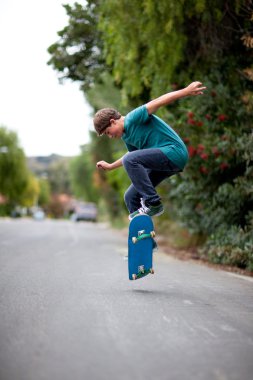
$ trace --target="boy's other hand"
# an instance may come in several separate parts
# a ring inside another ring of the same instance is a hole
[[[108,163],[104,161],[100,161],[98,162],[97,162],[96,166],[98,169],[109,170],[111,169],[111,164]]]
[[[203,95],[203,90],[207,89],[205,88],[207,87],[203,86],[201,82],[196,81],[194,82],[193,82],[185,88],[189,96]]]

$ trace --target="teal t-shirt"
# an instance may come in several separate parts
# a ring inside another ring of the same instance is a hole
[[[188,151],[182,140],[174,130],[160,118],[153,114],[149,115],[146,106],[142,105],[126,115],[124,121],[124,132],[122,138],[127,147],[128,151],[139,150],[151,148],[158,148],[176,165],[182,170],[188,161]]]

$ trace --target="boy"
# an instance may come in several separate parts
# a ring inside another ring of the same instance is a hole
[[[161,119],[153,114],[161,107],[165,106],[176,100],[187,96],[202,95],[206,87],[202,87],[202,82],[194,82],[183,89],[165,94],[133,110],[124,117],[116,110],[109,108],[102,109],[95,114],[94,121],[94,126],[99,136],[106,135],[110,138],[122,138],[126,145],[128,153],[118,160],[112,163],[100,161],[96,164],[97,168],[105,170],[113,170],[123,165],[132,183],[125,193],[124,199],[130,214],[129,219],[143,213],[151,216],[157,216],[163,213],[164,209],[159,196],[154,188],[165,179],[183,170],[188,160],[188,152],[186,146],[176,132]]]

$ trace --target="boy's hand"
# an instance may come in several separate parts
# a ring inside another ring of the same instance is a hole
[[[203,87],[201,82],[195,81],[186,87],[180,90],[174,91],[163,95],[147,103],[146,106],[149,115],[150,115],[156,112],[160,107],[165,106],[181,98],[183,98],[189,96],[203,95],[203,90],[207,89],[204,85]]]
[[[97,162],[96,166],[98,169],[109,170],[111,169],[111,164],[108,163],[104,161],[100,161],[98,162]]]
[[[203,95],[203,90],[207,89],[206,88],[205,86],[202,86],[202,83],[197,81],[193,82],[184,89],[187,91],[187,95],[190,96]]]

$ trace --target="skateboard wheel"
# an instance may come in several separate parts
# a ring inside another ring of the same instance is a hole
[[[151,268],[150,271],[151,274],[154,274],[155,273],[153,268]]]
[[[137,279],[137,275],[136,274],[132,274],[132,279],[135,280]]]
[[[132,241],[134,244],[138,241],[136,237],[132,237]]]
[[[150,234],[153,239],[155,236],[155,231],[151,231]]]

